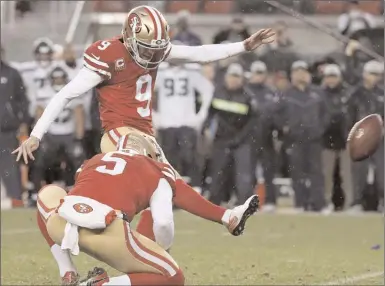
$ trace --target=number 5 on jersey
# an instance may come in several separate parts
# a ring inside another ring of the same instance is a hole
[[[113,176],[122,174],[123,173],[127,163],[124,159],[116,156],[116,155],[131,156],[133,155],[124,152],[116,151],[114,152],[106,153],[101,160],[102,161],[108,163],[114,163],[113,167],[108,169],[107,165],[103,165],[96,168],[95,170],[101,173],[106,174],[113,175]]]
[[[146,117],[150,116],[151,112],[150,103],[151,103],[152,91],[152,79],[151,75],[147,74],[138,78],[137,82],[136,83],[136,94],[135,99],[139,101],[140,102],[147,102],[145,107],[141,107],[137,108],[137,110],[138,114],[142,117]]]

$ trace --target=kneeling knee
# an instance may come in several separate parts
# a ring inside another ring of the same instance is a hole
[[[181,269],[178,269],[177,273],[174,276],[170,277],[170,285],[175,286],[181,286],[185,285],[185,278],[183,273]]]
[[[39,212],[47,219],[51,212],[57,208],[60,204],[60,200],[64,198],[67,194],[65,190],[62,188],[58,186],[54,185],[47,185],[40,190],[38,194],[38,200],[37,204]]]

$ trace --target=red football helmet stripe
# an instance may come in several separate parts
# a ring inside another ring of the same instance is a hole
[[[127,144],[128,140],[128,136],[130,135],[125,135],[124,137],[123,144],[123,148],[125,148]]]
[[[144,7],[144,8],[150,16],[152,20],[153,24],[155,28],[155,34],[154,36],[155,40],[158,39],[158,32],[159,34],[158,30],[157,21],[156,23],[155,16],[153,14],[152,10],[151,12],[150,9],[148,7]]]
[[[161,39],[165,39],[166,37],[165,33],[165,29],[164,24],[162,20],[162,16],[161,16],[159,11],[157,9],[153,8],[153,9],[156,13],[159,19],[161,27]]]

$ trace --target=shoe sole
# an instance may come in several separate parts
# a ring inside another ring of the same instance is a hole
[[[258,196],[255,196],[250,200],[249,204],[248,208],[247,208],[242,217],[239,224],[235,227],[232,233],[234,236],[238,236],[242,234],[245,228],[245,226],[246,222],[251,215],[252,215],[258,210],[259,206],[259,200]]]

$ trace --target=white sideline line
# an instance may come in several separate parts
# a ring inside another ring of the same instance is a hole
[[[338,280],[333,281],[319,284],[320,285],[345,285],[355,283],[366,279],[379,277],[380,276],[384,275],[384,273],[382,270],[381,272],[367,273],[355,276],[343,278]]]

